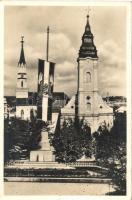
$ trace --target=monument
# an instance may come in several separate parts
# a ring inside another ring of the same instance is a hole
[[[36,151],[35,149],[35,151],[31,151],[30,156],[30,161],[45,162],[55,162],[55,158],[53,145],[52,147],[50,144],[50,142],[48,136],[48,131],[44,130],[42,130],[41,134],[40,149]]]
[[[49,27],[47,27],[47,43],[46,56],[46,60],[39,59],[38,72],[38,94],[37,109],[38,119],[39,119],[47,123],[52,123],[52,101],[53,95],[54,77],[54,73],[55,63],[51,62],[49,62],[49,56],[48,58],[49,52],[48,53],[49,47]],[[42,129],[41,136],[40,148],[39,150],[31,151],[30,154],[30,161],[41,162],[53,162],[55,161],[55,157],[53,153],[53,148],[54,147],[50,146],[48,135],[48,132],[46,128],[45,127]]]

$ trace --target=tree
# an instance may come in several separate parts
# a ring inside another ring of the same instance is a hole
[[[112,178],[112,181],[116,190],[117,191],[113,194],[124,195],[126,195],[126,148],[125,143],[121,143],[118,147],[117,152],[116,150],[116,155],[117,159],[115,160],[111,163],[110,162],[109,169],[109,173]]]
[[[79,121],[78,126],[76,126],[76,125],[72,119],[68,119],[64,121],[62,126],[60,130],[56,131],[56,133],[53,138],[52,143],[55,149],[55,151],[56,159],[61,162],[74,162],[78,159],[82,157],[81,156],[85,154],[86,156],[91,157],[92,153],[91,152],[91,142],[92,140],[90,128],[84,121],[83,119]]]
[[[117,143],[117,144],[121,142],[122,141],[126,143],[126,113],[115,113],[115,117],[114,124],[111,130],[111,134],[113,138]]]
[[[5,162],[9,161],[7,160],[12,160],[25,159],[29,157],[30,150],[39,149],[39,143],[41,139],[41,130],[46,124],[40,120],[38,120],[32,116],[31,121],[27,121],[15,118],[5,120],[4,126],[5,124],[4,131],[4,144],[5,142],[4,154]]]
[[[10,133],[9,129],[10,131],[10,124],[8,118],[4,120],[4,162],[7,162],[9,159],[9,150],[12,146],[13,145],[13,141],[12,138],[13,140],[12,131]]]
[[[106,162],[109,157],[111,157],[111,145],[112,141],[111,140],[110,133],[106,125],[106,124],[101,125],[103,126],[99,126],[98,130],[94,133],[93,134],[94,142],[95,154],[96,160],[97,160],[103,164]]]
[[[106,125],[99,127],[99,129],[93,134],[94,140],[95,151],[96,159],[97,160],[99,165],[106,167],[109,169],[108,173],[111,178],[113,183],[116,190],[116,194],[125,194],[126,192],[126,113],[116,113],[115,116],[114,124],[111,130],[108,130],[107,126]]]

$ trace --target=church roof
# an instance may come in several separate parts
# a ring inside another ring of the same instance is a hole
[[[57,98],[62,100],[67,99],[69,100],[70,99],[67,94],[66,94],[63,92],[53,92],[53,99],[56,100]]]
[[[18,64],[19,65],[21,66],[22,64],[25,65],[26,64],[24,52],[24,47],[23,47],[24,45],[24,41],[23,40],[24,36],[20,37],[22,38],[21,43],[21,49],[20,56]]]
[[[96,59],[98,58],[97,53],[96,46],[94,44],[93,38],[94,38],[93,34],[92,34],[89,22],[89,15],[87,15],[87,20],[84,33],[82,37],[82,44],[79,51],[79,58],[92,58]]]

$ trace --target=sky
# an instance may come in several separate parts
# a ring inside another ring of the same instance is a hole
[[[5,63],[4,70],[4,95],[15,95],[16,84],[17,66],[20,54],[20,44],[21,36],[24,36],[24,47],[25,57],[27,65],[28,81],[29,91],[37,91],[37,82],[38,58],[46,59],[46,32],[47,26],[50,26],[49,53],[49,60],[56,63],[55,70],[54,91],[64,92],[70,96],[74,95],[76,93],[77,83],[77,61],[79,49],[81,45],[81,38],[84,32],[88,7],[72,6],[5,6],[4,27],[4,59]],[[99,59],[98,64],[98,69],[99,91],[102,96],[111,95],[119,95],[126,96],[126,21],[126,7],[122,6],[91,6],[89,15],[90,15],[89,21],[90,21],[91,30],[94,36],[94,43],[98,51],[98,55]]]

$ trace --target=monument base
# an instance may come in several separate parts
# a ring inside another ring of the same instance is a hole
[[[36,151],[31,151],[30,154],[30,161],[33,162],[31,161],[36,162],[54,162],[55,160],[55,156],[51,150],[38,150]]]
[[[50,145],[50,141],[48,136],[48,132],[44,130],[42,130],[41,134],[41,138],[40,145],[42,147],[38,150],[34,150],[30,152],[30,159],[29,159],[32,163],[32,161],[35,162],[54,162],[55,160],[54,150],[53,146]]]

